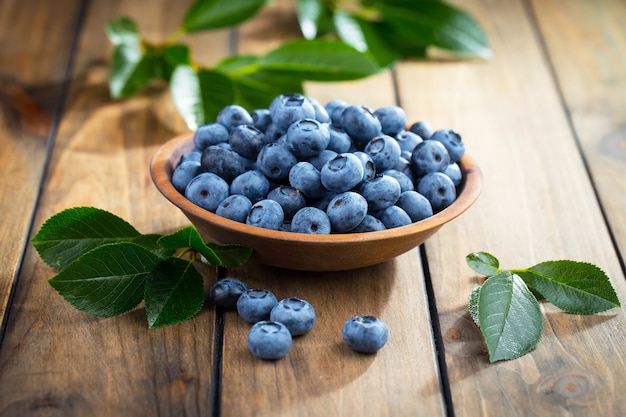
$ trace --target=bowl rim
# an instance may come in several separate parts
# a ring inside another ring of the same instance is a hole
[[[183,155],[193,149],[193,132],[188,132],[176,136],[160,146],[154,154],[150,162],[150,174],[153,182],[163,196],[185,213],[201,218],[222,228],[231,229],[241,234],[252,235],[259,238],[278,240],[285,242],[301,243],[305,242],[312,243],[338,244],[386,240],[401,236],[418,234],[441,226],[461,215],[477,200],[482,188],[482,172],[473,159],[466,152],[459,162],[463,176],[456,199],[450,206],[428,218],[400,227],[379,231],[354,233],[309,234],[267,229],[249,225],[225,218],[200,207],[191,202],[172,185],[171,178],[175,166],[174,159],[178,162]]]

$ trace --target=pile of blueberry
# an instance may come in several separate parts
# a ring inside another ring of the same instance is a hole
[[[273,360],[283,358],[291,348],[293,337],[308,333],[313,327],[316,320],[316,314],[314,309],[308,301],[295,297],[285,298],[279,301],[273,293],[265,289],[255,288],[249,288],[243,281],[233,278],[224,278],[213,282],[209,294],[215,305],[226,310],[237,310],[239,316],[253,325],[249,330],[247,342],[249,350],[256,356],[260,358]],[[356,351],[364,353],[374,353],[384,346],[388,337],[388,329],[384,322],[373,316],[358,315],[346,320],[342,332],[342,337],[347,346]]]
[[[426,122],[416,122],[408,127],[404,110],[398,106],[388,106],[373,110],[366,106],[349,104],[340,100],[333,100],[323,106],[314,98],[298,94],[284,94],[275,98],[267,109],[259,109],[249,112],[239,105],[228,105],[219,112],[216,122],[200,126],[194,134],[194,150],[183,156],[172,177],[173,186],[193,203],[209,211],[232,220],[270,229],[315,234],[369,232],[402,226],[427,218],[449,206],[455,200],[462,177],[459,163],[465,148],[461,136],[450,129],[433,131]]]

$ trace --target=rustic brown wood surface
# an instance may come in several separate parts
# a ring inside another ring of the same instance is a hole
[[[423,246],[389,262],[360,270],[332,273],[292,272],[255,264],[220,272],[272,290],[279,297],[298,296],[313,302],[319,319],[312,333],[296,338],[288,357],[274,363],[255,359],[245,345],[249,325],[233,312],[219,313],[209,302],[192,321],[156,330],[147,330],[143,308],[112,319],[97,319],[73,309],[46,282],[55,272],[44,264],[27,241],[50,215],[69,207],[89,204],[122,216],[143,233],[164,233],[188,224],[186,219],[156,191],[148,175],[149,159],[160,144],[187,129],[163,88],[156,85],[129,99],[114,102],[108,94],[107,76],[112,48],[102,30],[108,20],[125,14],[137,20],[141,31],[157,43],[175,31],[190,2],[152,1],[150,7],[139,1],[83,2],[75,0],[48,3],[10,0],[0,3],[0,207],[4,216],[0,282],[0,417],[38,415],[88,416],[295,416],[557,416],[626,416],[626,400],[621,393],[626,373],[626,320],[624,307],[594,316],[567,315],[544,303],[546,323],[542,340],[532,353],[514,361],[489,364],[480,334],[466,312],[468,294],[481,281],[463,261],[468,252],[486,250],[497,256],[504,268],[521,268],[549,259],[565,258],[591,262],[608,272],[622,302],[626,302],[626,280],[623,261],[626,244],[626,135],[624,110],[626,103],[626,8],[617,0],[586,1],[476,0],[454,2],[475,15],[487,31],[495,57],[488,61],[404,62],[392,70],[363,81],[330,84],[308,83],[307,92],[323,103],[335,98],[372,106],[402,104],[410,118],[460,131],[483,172],[485,186],[479,201],[465,214],[441,230]],[[291,2],[283,0],[267,8],[232,35],[228,30],[188,36],[196,60],[208,66],[231,53],[261,53],[298,34]],[[341,344],[342,321],[356,313],[376,314],[390,325],[390,343],[374,356],[357,355]],[[213,282],[219,271],[204,268],[205,284]]]

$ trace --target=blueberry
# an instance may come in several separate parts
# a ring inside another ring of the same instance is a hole
[[[287,180],[291,169],[298,161],[296,157],[284,143],[270,143],[262,148],[257,158],[257,167],[270,181],[282,181]]]
[[[352,144],[352,140],[348,134],[338,125],[334,124],[328,125],[329,137],[329,142],[326,148],[334,151],[338,153],[342,153],[349,152],[351,148]]]
[[[331,119],[331,123],[336,124],[340,124],[342,118],[342,114],[345,108],[348,107],[348,103],[345,101],[336,99],[329,102],[324,106]]]
[[[338,193],[344,192],[350,190],[362,181],[364,172],[362,163],[358,157],[351,153],[344,153],[338,155],[326,163],[321,170],[321,181],[325,188],[331,191]]]
[[[280,138],[286,134],[287,128],[284,128],[284,129],[280,127],[272,121],[267,127],[265,131],[264,132],[266,136],[270,142],[275,142],[279,140]]]
[[[342,335],[343,340],[349,348],[362,353],[372,353],[376,352],[384,346],[388,339],[388,328],[384,322],[376,317],[365,315],[357,315],[347,320],[343,326]]]
[[[401,187],[398,181],[394,177],[386,175],[379,175],[361,184],[360,191],[363,197],[367,200],[368,204],[369,210],[374,211],[379,211],[395,204],[401,193]]]
[[[217,116],[217,122],[223,125],[230,132],[235,126],[247,124],[252,126],[254,122],[251,116],[247,110],[241,106],[232,104],[234,105],[228,105],[221,109]]]
[[[240,295],[237,301],[236,306],[238,313],[244,320],[250,323],[255,323],[262,320],[267,320],[273,307],[277,304],[277,300],[275,296],[271,291],[259,288],[252,288],[248,289]]]
[[[247,163],[245,159],[227,146],[217,145],[212,145],[205,149],[202,154],[201,160],[201,164],[204,170],[216,174],[228,182],[232,181],[233,179],[247,170]]]
[[[252,206],[252,203],[248,197],[240,194],[233,194],[224,199],[217,208],[215,213],[220,216],[228,219],[242,223],[245,223],[249,212]]]
[[[270,313],[270,320],[284,324],[290,332],[292,336],[297,336],[302,335],[310,331],[313,327],[316,320],[316,314],[314,308],[308,301],[295,297],[281,299],[272,309]]]
[[[289,182],[291,186],[301,191],[302,194],[309,200],[319,199],[326,194],[326,190],[321,181],[321,174],[319,170],[309,162],[301,161],[292,167],[289,174]]]
[[[441,172],[445,170],[450,162],[450,157],[445,147],[441,142],[432,140],[426,140],[417,145],[412,154],[411,161],[411,165],[414,175],[419,178],[430,172]]]
[[[404,210],[409,216],[412,222],[420,221],[433,215],[433,210],[430,201],[424,196],[415,191],[405,191],[400,196],[396,204],[396,205]]]
[[[270,142],[262,131],[251,125],[237,125],[230,132],[228,142],[233,150],[243,157],[250,159],[255,159],[262,148],[264,146]]]
[[[449,206],[456,198],[456,190],[453,182],[448,176],[440,172],[428,173],[418,181],[417,188],[417,192],[425,196],[430,202],[435,213],[440,211]]]
[[[367,214],[367,202],[363,196],[353,191],[341,193],[334,197],[329,203],[326,211],[331,223],[332,230],[340,233],[347,232],[353,229],[361,223]]]
[[[372,158],[369,154],[361,151],[356,151],[352,153],[359,158],[363,166],[364,173],[362,181],[357,185],[361,185],[364,182],[375,177],[377,172],[376,167]]]
[[[325,149],[317,155],[307,159],[306,161],[310,163],[319,170],[321,170],[325,163],[334,158],[339,154],[336,151],[327,149]]]
[[[264,133],[267,129],[272,122],[271,115],[269,109],[262,108],[253,110],[250,114],[252,118],[254,127],[255,127]]]
[[[279,230],[285,218],[283,210],[279,203],[273,200],[266,199],[253,203],[246,220],[246,224],[258,227],[275,230]]]
[[[410,217],[403,209],[395,205],[393,205],[383,210],[380,215],[380,219],[386,227],[388,229],[409,225],[413,222]]]
[[[185,190],[185,197],[193,203],[211,212],[215,212],[220,203],[229,196],[229,188],[227,183],[221,178],[214,173],[206,172],[202,172],[192,179],[187,186]]]
[[[379,136],[372,138],[367,144],[364,149],[365,152],[369,154],[374,162],[377,172],[382,172],[395,167],[401,155],[401,149],[397,141],[393,137],[386,135],[379,135]]]
[[[301,119],[307,118],[314,119],[315,117],[315,109],[311,103],[302,94],[284,94],[275,98],[270,105],[270,111],[273,122],[281,129],[287,130],[291,124]]]
[[[420,136],[423,140],[427,140],[430,139],[431,135],[432,135],[433,131],[429,123],[421,121],[419,121],[412,124],[409,129],[411,132],[415,133]]]
[[[216,281],[211,285],[209,292],[210,297],[216,306],[228,310],[232,310],[236,309],[238,297],[248,289],[247,285],[241,280],[233,278],[224,278]]]
[[[309,206],[318,208],[322,210],[326,211],[328,206],[329,202],[339,194],[337,193],[326,190],[325,194],[321,197],[317,199],[315,199],[309,202]]]
[[[386,171],[381,174],[390,176],[396,179],[400,185],[402,193],[403,192],[411,190],[414,190],[414,184],[412,178],[404,172],[400,171],[396,169],[391,169]]]
[[[330,135],[327,124],[323,124],[316,120],[312,119],[301,119],[291,124],[287,131],[286,140],[295,156],[301,159],[312,157],[319,154],[327,147],[330,139]]]
[[[292,344],[292,337],[289,331],[285,325],[279,322],[275,322],[267,320],[263,320],[256,323],[250,328],[247,339],[248,347],[252,354],[262,359],[275,360],[282,358],[289,352]]]
[[[365,106],[350,105],[343,110],[340,123],[343,129],[357,142],[362,145],[367,143],[373,138],[381,134],[381,125],[379,120],[374,116],[372,111],[369,107]]]
[[[279,203],[283,210],[284,216],[284,220],[291,220],[293,216],[297,211],[306,206],[306,200],[299,190],[289,186],[281,185],[271,190],[267,195],[267,198],[275,201]]]
[[[227,142],[228,138],[228,131],[225,126],[219,123],[209,123],[211,124],[201,125],[194,133],[193,139],[195,150],[202,151],[212,145],[218,145],[216,144]]]
[[[413,132],[404,130],[398,133],[395,137],[396,140],[400,146],[401,150],[409,153],[409,156],[418,144],[422,142],[423,140],[419,135]]]
[[[183,155],[181,159],[180,163],[189,161],[193,161],[200,162],[201,158],[202,152],[196,149],[194,149],[194,150],[190,152]]]
[[[305,98],[313,107],[315,111],[315,119],[322,123],[330,123],[331,121],[330,116],[327,111],[325,107],[320,104],[318,100],[313,97],[305,96]]]
[[[267,196],[270,187],[270,183],[266,176],[260,170],[249,170],[233,179],[230,185],[230,194],[240,194],[246,196],[250,201],[255,202],[259,201]]]
[[[357,227],[351,230],[351,233],[360,233],[376,231],[385,230],[386,228],[383,222],[378,219],[372,215],[368,214]]]
[[[448,129],[442,129],[434,132],[430,138],[430,140],[435,140],[441,142],[445,147],[449,154],[450,158],[450,162],[459,162],[465,151],[465,146],[462,139],[460,135],[452,130]]]
[[[462,180],[462,172],[460,166],[455,162],[448,165],[448,167],[442,172],[445,174],[450,178],[457,188],[460,184]]]
[[[400,106],[387,106],[376,109],[373,114],[377,118],[379,119],[381,126],[381,130],[383,134],[394,136],[405,129],[406,121],[406,113]]]
[[[188,183],[196,176],[203,171],[203,169],[200,163],[196,161],[189,160],[181,163],[176,167],[172,174],[172,178],[171,180],[173,185],[179,192],[184,194],[185,189]]]
[[[291,232],[297,233],[316,234],[331,234],[331,226],[330,219],[324,210],[310,206],[299,209],[294,215],[291,222]]]

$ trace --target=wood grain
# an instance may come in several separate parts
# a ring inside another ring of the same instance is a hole
[[[476,204],[458,221],[445,228],[426,243],[427,256],[441,322],[455,414],[459,416],[490,415],[620,415],[626,413],[626,404],[620,396],[620,382],[625,376],[624,357],[626,348],[615,344],[606,333],[625,335],[626,323],[623,307],[601,315],[585,317],[565,314],[546,304],[542,305],[546,321],[543,339],[531,354],[514,361],[494,364],[488,363],[480,335],[466,313],[467,295],[481,281],[464,263],[465,254],[483,249],[498,257],[502,268],[527,267],[544,260],[565,258],[596,263],[608,273],[622,300],[626,297],[624,278],[572,133],[555,84],[532,24],[521,2],[473,1],[463,3],[485,26],[496,55],[491,62],[439,63],[406,63],[397,67],[400,98],[408,113],[429,121],[437,128],[453,128],[464,135],[467,147],[482,168],[485,180],[484,191]]]
[[[3,243],[0,247],[0,257],[3,267],[0,273],[0,317],[4,318],[9,297],[26,241],[40,182],[45,165],[47,141],[51,133],[54,114],[61,106],[62,85],[69,58],[80,2],[73,0],[67,0],[56,5],[44,4],[34,12],[23,7],[20,1],[5,1],[0,4],[0,150],[0,211],[5,217],[2,228]],[[53,26],[58,29],[51,34],[49,28]]]
[[[623,54],[626,49],[626,7],[622,1],[606,0],[597,2],[552,0],[544,2],[531,2],[548,55],[576,137],[579,142],[612,231],[623,260],[626,253],[626,116],[623,111],[626,107],[626,59]]]
[[[84,416],[204,415],[212,406],[212,374],[215,314],[211,309],[204,309],[193,319],[181,325],[148,331],[143,306],[122,316],[106,320],[95,318],[74,309],[57,294],[46,281],[56,273],[44,264],[29,246],[19,279],[0,355],[0,416],[28,415],[32,413]],[[161,143],[186,129],[163,90],[157,85],[128,100],[114,101],[108,95],[108,61],[112,50],[103,32],[106,20],[122,15],[133,16],[147,36],[163,39],[176,29],[189,2],[152,2],[148,9],[142,2],[92,2],[82,32],[66,109],[61,123],[35,224],[35,230],[51,215],[68,207],[88,205],[108,210],[127,220],[143,233],[166,233],[188,224],[185,218],[156,191],[149,178],[148,167],[152,154]],[[211,50],[198,51],[206,58],[227,53],[228,45],[223,34],[216,34]],[[204,274],[208,280],[215,276],[215,269],[205,269]]]

